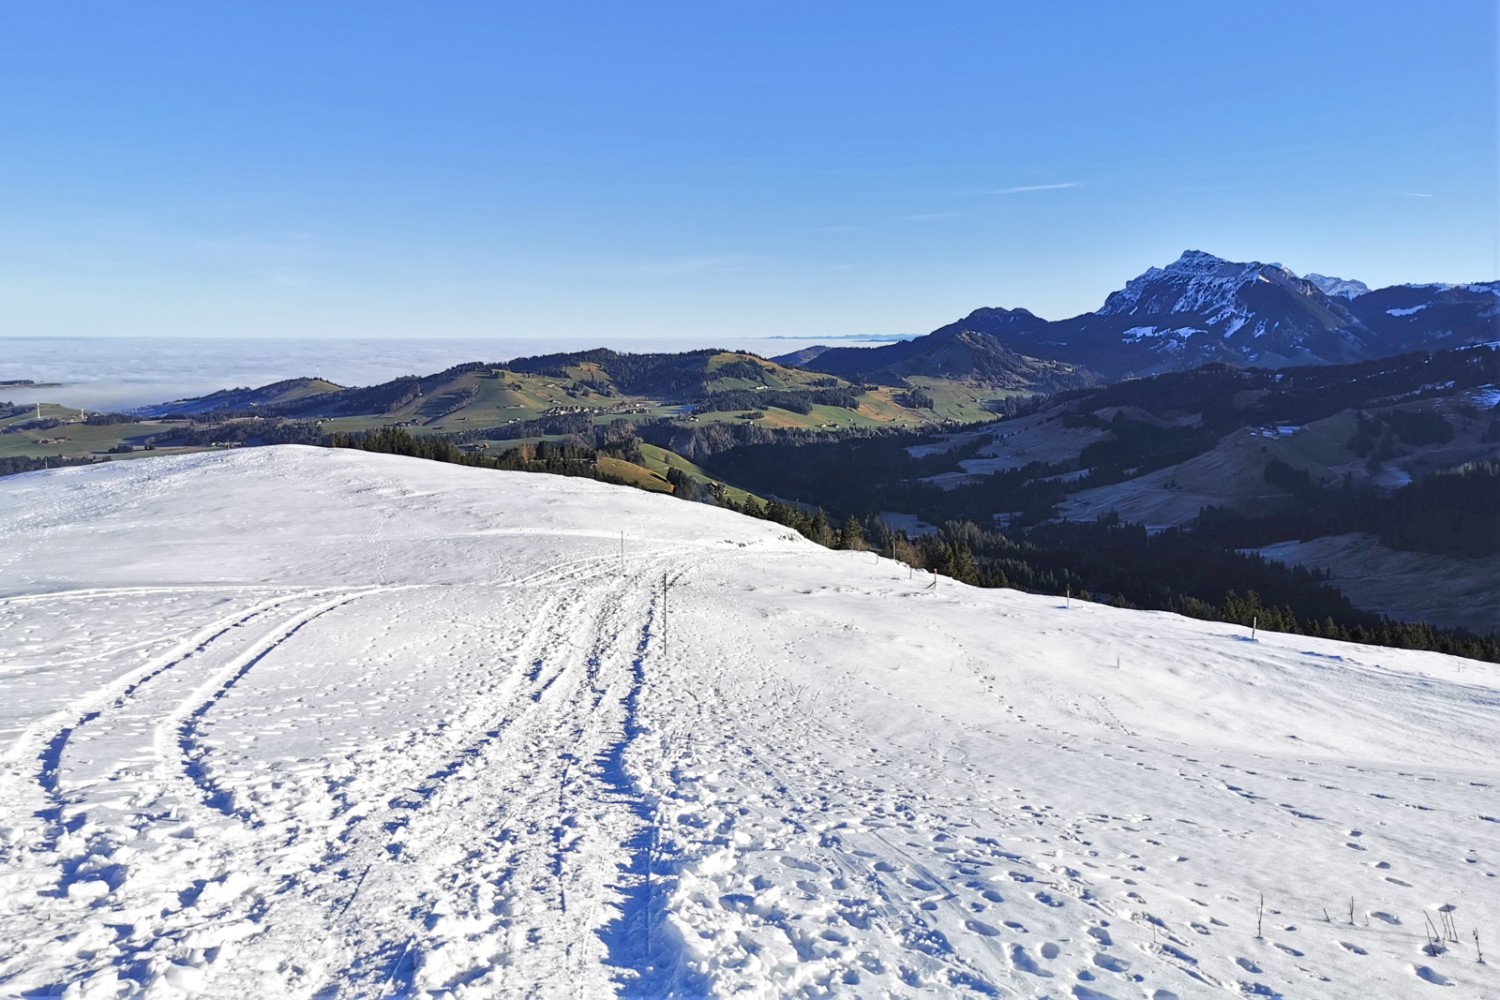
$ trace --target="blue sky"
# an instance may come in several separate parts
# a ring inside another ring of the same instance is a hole
[[[1052,319],[1092,309],[1129,277],[1190,247],[1381,283],[1497,277],[1496,12],[1490,0],[1412,2],[805,4],[214,3],[9,3],[0,13],[0,335],[514,337],[678,338],[723,346],[748,337],[924,332],[982,305],[1024,306]]]

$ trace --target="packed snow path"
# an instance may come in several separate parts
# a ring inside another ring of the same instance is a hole
[[[1474,941],[1500,961],[1500,668],[1470,661],[1241,630],[1230,626],[931,581],[874,554],[824,551],[770,523],[588,481],[476,471],[386,456],[281,448],[122,463],[0,480],[0,995],[219,997],[958,995],[1061,998],[1497,996],[1500,979]]]

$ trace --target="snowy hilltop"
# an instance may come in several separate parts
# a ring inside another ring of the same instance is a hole
[[[576,479],[494,472],[359,452],[280,447],[133,461],[13,477],[0,482],[0,956],[0,995],[73,997],[972,996],[1087,998],[1497,996],[1500,976],[1475,945],[1499,957],[1500,667],[1441,655],[1362,646],[938,581],[871,553],[823,550],[779,526],[710,507]]]

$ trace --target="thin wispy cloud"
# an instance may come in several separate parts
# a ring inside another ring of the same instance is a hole
[[[1083,186],[1083,182],[1061,182],[1057,183],[1014,186],[993,191],[993,194],[1008,195],[1046,191],[1070,189]]]
[[[1425,198],[1429,199],[1434,197],[1431,193],[1426,193],[1403,191],[1405,192],[1397,192],[1403,196],[1419,198]]]
[[[734,272],[746,270],[751,265],[747,258],[727,256],[696,257],[647,261],[635,261],[604,265],[593,269],[596,273],[605,277],[630,280],[660,280],[697,274]]]

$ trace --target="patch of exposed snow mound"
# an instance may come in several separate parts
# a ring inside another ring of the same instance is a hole
[[[659,496],[572,479],[472,470],[395,457],[288,447],[137,461],[0,479],[0,940],[0,992],[19,995],[366,996],[1199,996],[1222,993],[1356,998],[1450,983],[1456,996],[1500,996],[1500,977],[1461,941],[1429,956],[1419,930],[1448,903],[1461,937],[1500,918],[1493,880],[1500,869],[1500,669],[1441,656],[1263,633],[1254,641],[1239,627],[927,580],[872,554],[825,551],[775,525]]]

